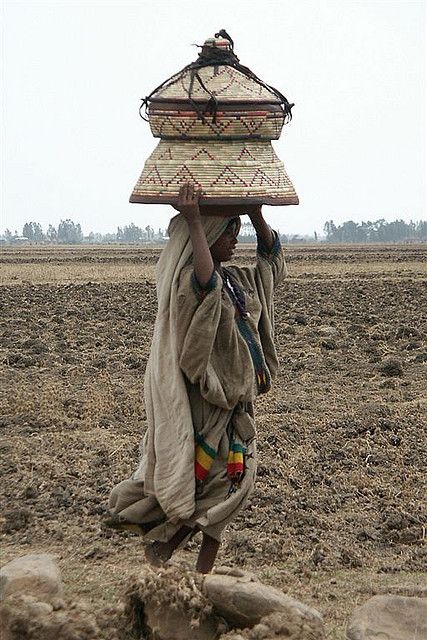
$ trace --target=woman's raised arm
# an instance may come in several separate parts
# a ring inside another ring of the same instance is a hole
[[[255,229],[257,236],[267,251],[269,251],[272,249],[274,241],[274,236],[269,226],[263,217],[261,206],[259,206],[252,212],[248,213],[248,214]]]
[[[192,183],[187,182],[180,187],[178,202],[177,207],[186,219],[188,226],[193,249],[193,265],[196,278],[201,287],[205,287],[212,277],[214,270],[214,264],[203,227],[201,221],[201,216],[199,208],[199,204],[200,190],[195,190]]]

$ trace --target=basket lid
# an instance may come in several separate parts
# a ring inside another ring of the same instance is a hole
[[[229,103],[257,104],[262,103],[268,103],[281,106],[287,119],[291,119],[291,110],[293,106],[282,93],[259,78],[248,68],[241,64],[234,50],[233,40],[225,30],[220,30],[215,36],[206,40],[202,46],[197,60],[191,63],[165,81],[143,100],[142,107],[157,102],[189,102],[193,104],[211,102],[224,104]]]

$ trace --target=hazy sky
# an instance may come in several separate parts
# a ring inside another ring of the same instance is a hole
[[[84,231],[111,231],[132,221],[141,226],[165,227],[173,209],[163,205],[128,204],[128,198],[147,158],[158,142],[138,114],[140,99],[171,75],[198,57],[195,47],[223,27],[232,35],[239,60],[295,103],[293,121],[283,129],[281,140],[273,143],[300,195],[300,206],[264,207],[267,219],[283,233],[322,231],[325,220],[426,219],[426,2],[413,0],[265,0],[209,1],[182,0],[96,1],[12,1],[3,2],[2,194],[0,232],[7,227],[20,232],[25,221],[57,224],[68,216],[81,224]]]

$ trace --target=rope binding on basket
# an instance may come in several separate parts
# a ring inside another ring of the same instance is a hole
[[[159,91],[175,84],[188,72],[190,72],[190,80],[187,95],[190,103],[203,123],[206,115],[211,115],[215,123],[218,104],[216,96],[212,94],[203,81],[198,71],[209,66],[227,65],[237,70],[264,88],[270,91],[279,99],[284,118],[284,125],[292,119],[291,110],[295,103],[290,103],[285,96],[275,88],[269,85],[256,76],[249,68],[241,64],[234,51],[234,42],[226,30],[222,29],[215,34],[215,38],[221,38],[229,42],[224,46],[218,46],[213,39],[206,41],[204,45],[197,45],[201,50],[197,59],[166,80],[152,91],[147,97],[143,98],[139,111],[141,118],[148,122],[148,107],[153,95]],[[193,95],[194,84],[196,80],[209,97],[205,104],[195,102]]]

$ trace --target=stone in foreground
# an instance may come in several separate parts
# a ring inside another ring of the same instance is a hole
[[[15,593],[30,595],[35,596],[40,601],[50,602],[54,599],[61,598],[63,590],[60,572],[54,557],[48,554],[36,554],[32,555],[27,555],[14,559],[3,567],[0,571],[0,599],[3,599]]]
[[[154,570],[148,566],[144,566],[139,574],[129,586],[127,593],[127,617],[136,623],[134,630],[139,637],[151,637],[157,640],[216,640],[224,629],[224,625],[217,615],[212,611],[212,606],[200,590],[200,574],[175,569],[175,567],[161,568]]]
[[[274,613],[287,614],[292,621],[299,620],[309,627],[313,633],[318,633],[316,637],[321,638],[323,634],[323,624],[321,616],[316,610],[284,594],[280,590],[263,584],[252,576],[242,575],[244,576],[210,574],[205,577],[203,585],[203,592],[212,603],[216,612],[223,617],[233,626],[239,628],[252,627],[260,622],[262,618]]]
[[[373,597],[354,611],[347,629],[347,640],[427,640],[427,599],[423,598],[388,595],[380,595]]]
[[[4,599],[0,605],[0,618],[1,640],[99,640],[105,638],[98,626],[94,615],[88,613],[80,607],[76,605],[69,609],[56,609],[53,605],[46,602],[39,601],[35,596],[15,593]],[[117,635],[109,634],[109,640],[117,640]]]

